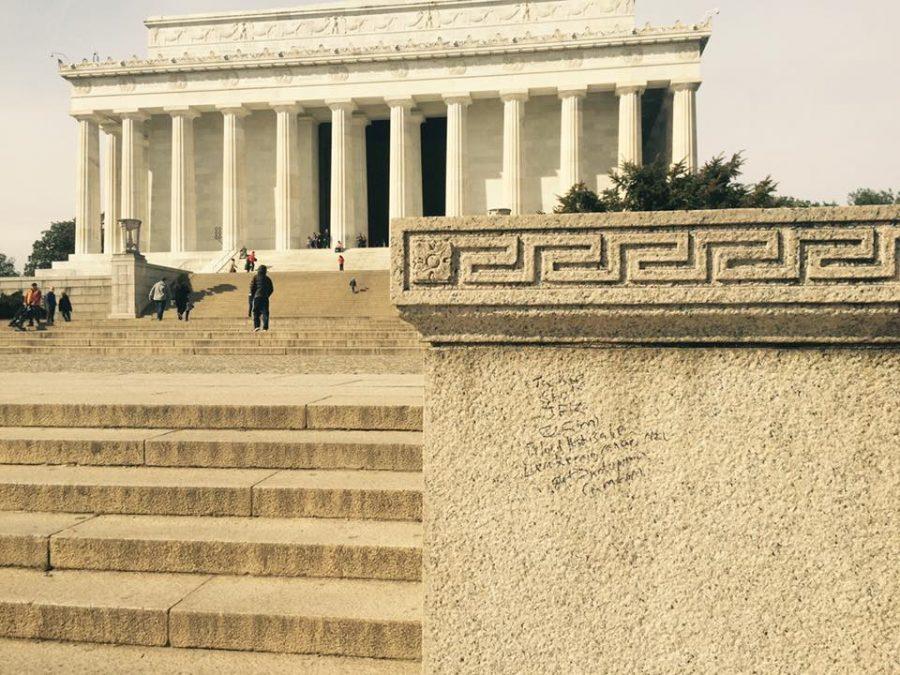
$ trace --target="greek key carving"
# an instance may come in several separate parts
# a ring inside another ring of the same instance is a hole
[[[409,234],[410,257],[408,283],[410,290],[420,285],[460,288],[499,288],[591,286],[815,284],[839,283],[900,283],[900,226],[887,224],[800,228],[790,227],[703,228],[696,227],[667,230],[640,228],[592,232],[559,230],[539,232],[495,233],[460,232],[433,234],[415,231]]]

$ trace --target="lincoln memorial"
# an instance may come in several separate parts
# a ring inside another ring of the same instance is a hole
[[[311,236],[326,233],[331,248],[342,242],[359,267],[387,267],[391,220],[398,217],[483,214],[497,208],[520,214],[553,211],[558,196],[580,181],[597,190],[607,187],[609,171],[624,162],[697,161],[696,93],[701,82],[700,61],[711,32],[709,24],[637,27],[633,0],[371,0],[305,6],[299,9],[148,18],[148,56],[60,64],[60,73],[72,86],[71,114],[77,122],[76,252],[62,268],[93,273],[109,268],[110,254],[121,251],[120,217],[142,220],[141,249],[152,262],[197,271],[218,271],[243,245],[283,268],[302,269],[327,252],[308,250]]]

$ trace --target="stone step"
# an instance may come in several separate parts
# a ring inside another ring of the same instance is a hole
[[[345,657],[209,650],[28,640],[0,639],[0,646],[4,667],[9,673],[30,674],[64,673],[68,675],[95,675],[99,673],[127,673],[131,675],[158,675],[162,673],[180,673],[196,675],[246,675],[250,673],[264,673],[268,675],[296,675],[300,673],[320,675],[418,675],[422,670],[419,662]]]
[[[278,519],[259,518],[107,515],[96,517],[59,532],[49,539],[49,559],[51,568],[266,576],[350,578],[418,581],[421,577],[422,524],[410,522],[379,522],[368,520]],[[0,514],[0,552],[5,549],[7,519],[11,520],[11,536],[16,534],[22,513]],[[40,514],[51,523],[54,514]]]
[[[422,474],[413,472],[272,470],[20,465],[1,465],[0,470],[0,510],[81,513],[216,516],[257,516],[279,518],[303,517],[390,520],[420,520],[422,505]]]
[[[263,338],[247,332],[247,324],[240,328],[212,330],[205,329],[195,330],[188,328],[183,330],[163,329],[158,330],[137,328],[119,331],[100,329],[70,329],[60,330],[58,324],[52,330],[28,333],[27,338],[32,340],[121,339],[186,339],[197,340],[248,339],[259,340]],[[338,328],[331,330],[288,330],[272,327],[265,339],[407,339],[418,338],[417,334],[411,331],[394,331],[360,328]],[[12,331],[0,332],[0,340],[6,341],[15,340],[20,341],[26,337]]]
[[[57,571],[46,573],[36,570],[0,569],[0,637],[144,645],[296,653],[406,660],[421,659],[421,584],[413,582],[294,578],[216,577],[201,575],[85,571]]]
[[[357,469],[399,471],[420,471],[422,464],[422,436],[421,432],[387,431],[258,430],[246,431],[201,429],[197,430],[7,427],[0,429],[0,464],[56,464],[221,468],[326,469]]]
[[[0,346],[0,354],[28,355],[33,354],[54,354],[60,356],[79,356],[83,355],[106,356],[131,356],[140,355],[185,356],[198,355],[229,356],[251,355],[262,356],[309,356],[337,354],[348,356],[413,355],[421,353],[421,348],[399,347],[374,347],[370,348],[350,347],[294,347],[278,348],[253,346],[229,348],[211,347],[207,348],[193,347],[72,347],[64,346],[58,347],[52,346]]]
[[[321,401],[302,405],[282,405],[174,404],[56,403],[0,403],[0,418],[7,427],[67,427],[186,429],[232,429],[238,422],[243,429],[321,430],[338,429],[421,431],[422,427],[422,407],[413,396],[393,400],[370,396],[332,396]]]
[[[50,565],[49,556],[49,537],[93,517],[89,514],[18,512],[0,512],[0,567],[22,567],[42,569],[48,569]]]
[[[418,340],[406,338],[307,338],[291,339],[265,335],[260,337],[258,333],[251,333],[246,336],[215,339],[193,339],[189,337],[165,338],[136,336],[127,339],[103,338],[74,339],[70,338],[33,338],[27,335],[21,336],[19,340],[0,342],[3,346],[14,347],[67,348],[80,348],[84,347],[141,349],[146,347],[161,348],[169,347],[206,349],[215,348],[225,349],[236,348],[252,349],[256,347],[273,348],[308,348],[315,349],[338,348],[418,348],[421,344]]]

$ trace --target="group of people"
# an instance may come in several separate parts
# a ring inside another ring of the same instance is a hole
[[[72,303],[66,291],[62,291],[59,299],[57,300],[54,287],[50,287],[46,294],[42,293],[37,283],[35,281],[25,292],[23,298],[23,304],[8,325],[18,331],[27,331],[25,326],[26,320],[29,327],[34,327],[37,323],[37,329],[42,329],[42,321],[48,326],[54,325],[57,308],[66,322],[71,321]]]
[[[194,306],[191,300],[193,290],[188,274],[180,274],[170,287],[164,278],[155,283],[149,292],[149,301],[154,304],[157,320],[162,321],[165,312],[170,302],[174,304],[176,309],[178,320],[189,321],[191,312]]]

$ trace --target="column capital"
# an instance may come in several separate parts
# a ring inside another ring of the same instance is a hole
[[[414,123],[423,124],[426,118],[423,112],[419,108],[415,108],[410,111],[409,122]]]
[[[443,100],[447,105],[454,104],[458,104],[466,106],[471,105],[472,99],[469,94],[449,94],[443,96]]]
[[[669,90],[673,92],[686,91],[692,91],[696,92],[700,87],[702,83],[701,81],[696,81],[684,80],[678,81],[674,80],[670,82]]]
[[[77,121],[82,122],[88,122],[98,124],[102,123],[105,118],[95,113],[75,113],[70,116]]]
[[[615,90],[616,97],[630,94],[643,94],[647,88],[647,82],[634,82],[630,83],[617,84]]]
[[[385,103],[392,108],[405,108],[410,109],[415,108],[416,104],[415,100],[411,97],[399,97],[397,98],[385,99]]]
[[[224,105],[222,106],[216,106],[216,110],[224,115],[233,115],[239,118],[243,118],[250,115],[251,111],[243,106],[230,106]]]
[[[100,127],[103,132],[108,135],[121,136],[121,121],[114,119],[106,118],[100,121]]]
[[[332,111],[343,110],[353,113],[356,109],[356,103],[351,99],[329,99],[324,102]]]
[[[191,119],[195,119],[201,115],[199,111],[187,106],[182,107],[178,107],[164,108],[164,112],[168,114],[172,117],[183,117]]]
[[[296,102],[270,102],[269,107],[277,113],[283,113],[296,114],[298,115],[304,112],[304,107]]]
[[[123,120],[131,120],[139,122],[144,122],[150,118],[150,114],[144,110],[134,109],[115,110],[114,113]]]
[[[529,98],[529,94],[528,90],[518,90],[514,91],[500,91],[500,99],[505,102],[510,101],[527,101]]]
[[[558,95],[559,99],[574,98],[585,98],[587,95],[587,86],[583,87],[570,87],[558,89]]]

